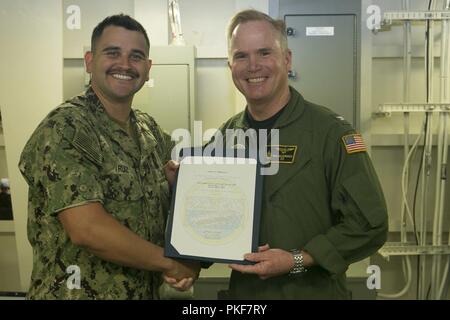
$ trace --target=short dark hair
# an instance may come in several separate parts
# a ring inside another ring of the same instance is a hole
[[[91,38],[91,51],[94,53],[97,40],[100,38],[105,28],[111,25],[116,26],[122,27],[128,30],[140,32],[144,35],[148,48],[150,48],[150,42],[146,32],[143,26],[137,21],[133,18],[128,15],[122,13],[115,15],[109,16],[101,22],[94,28]]]

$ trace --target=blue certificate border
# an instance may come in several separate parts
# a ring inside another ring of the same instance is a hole
[[[176,197],[176,192],[178,176],[178,171],[177,171],[174,184],[172,188],[171,206],[166,225],[165,238],[164,255],[171,258],[184,259],[207,262],[214,263],[232,263],[248,265],[254,263],[243,259],[241,260],[223,259],[201,256],[186,255],[181,252],[178,252],[171,244],[172,237],[173,219]],[[261,174],[261,165],[259,160],[256,158],[257,162],[255,188],[254,210],[253,217],[252,252],[258,252],[262,200],[263,178]],[[187,156],[203,155],[203,148],[199,147],[200,148],[183,148],[180,154],[182,159]],[[234,157],[235,153],[239,153],[239,156],[242,157],[242,150],[231,149],[224,151],[221,157],[229,156]],[[249,152],[245,152],[245,157],[250,158]],[[207,156],[215,156],[213,153]]]

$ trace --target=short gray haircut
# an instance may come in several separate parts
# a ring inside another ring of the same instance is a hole
[[[237,26],[243,23],[254,21],[267,21],[273,28],[277,35],[279,39],[281,48],[284,53],[288,50],[287,39],[286,26],[284,20],[277,20],[272,18],[268,15],[262,12],[253,9],[249,9],[238,12],[231,19],[228,26],[227,31],[228,54],[230,55],[231,45],[231,40],[233,32]]]

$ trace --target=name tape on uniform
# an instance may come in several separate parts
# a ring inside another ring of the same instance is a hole
[[[270,160],[271,158],[271,162],[285,163],[290,164],[294,163],[297,150],[297,146],[293,145],[271,145],[273,146],[268,146],[268,148],[267,155]],[[276,148],[278,154],[272,154],[271,151],[271,147],[272,149]]]

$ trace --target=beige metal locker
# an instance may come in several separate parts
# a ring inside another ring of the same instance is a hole
[[[190,109],[189,90],[190,85],[189,80],[189,66],[180,64],[168,65],[160,65],[153,65],[150,71],[150,79],[135,96],[133,102],[133,108],[138,109],[147,113],[152,116],[161,127],[169,133],[178,128],[190,129]]]

